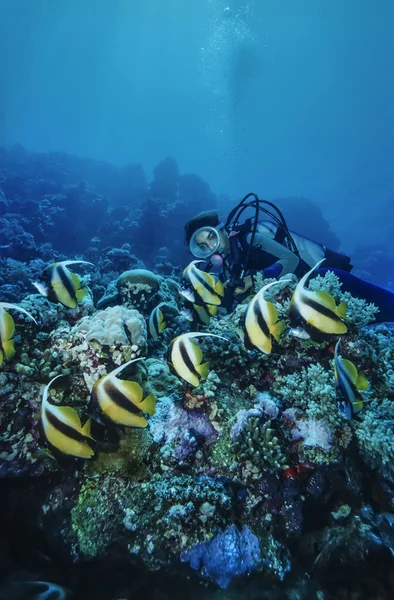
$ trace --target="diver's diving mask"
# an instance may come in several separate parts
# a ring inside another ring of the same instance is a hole
[[[189,248],[192,254],[197,258],[209,260],[213,266],[220,266],[223,262],[223,258],[220,252],[220,247],[221,241],[218,229],[210,226],[206,226],[198,229],[193,233],[189,243]]]

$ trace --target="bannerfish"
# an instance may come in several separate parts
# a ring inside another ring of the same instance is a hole
[[[205,336],[215,337],[230,342],[227,338],[213,334],[196,332],[189,332],[176,337],[171,343],[169,350],[169,363],[177,374],[181,378],[195,387],[199,385],[201,379],[206,379],[209,369],[209,363],[202,363],[202,351],[199,345],[190,339],[194,337]]]
[[[299,328],[304,329],[311,339],[317,342],[322,341],[333,335],[343,335],[347,330],[347,325],[341,320],[346,318],[346,302],[341,302],[337,307],[335,300],[332,295],[325,291],[316,291],[306,290],[306,285],[313,272],[323,263],[324,259],[316,264],[309,272],[304,275],[297,285],[292,297],[290,305],[290,319],[292,327],[299,333]]]
[[[68,269],[68,265],[75,264],[84,264],[93,265],[89,262],[80,260],[67,260],[53,263],[46,268],[43,273],[44,283],[40,282],[32,282],[38,291],[51,302],[56,303],[60,303],[69,308],[76,308],[88,293],[87,288],[81,288],[80,278]]]
[[[95,454],[90,445],[91,441],[95,441],[90,434],[91,422],[89,418],[82,428],[80,417],[74,408],[66,406],[60,406],[52,404],[48,398],[49,389],[53,382],[64,375],[58,375],[49,382],[45,388],[43,394],[41,412],[41,422],[43,431],[46,439],[51,446],[64,454],[80,458],[89,459]]]
[[[160,307],[166,304],[164,301],[155,307],[152,311],[149,318],[148,326],[150,334],[155,341],[157,341],[161,332],[166,328],[166,323],[162,312]]]
[[[272,350],[272,338],[279,342],[280,337],[284,329],[286,324],[284,320],[278,321],[278,311],[274,304],[264,299],[264,293],[271,287],[288,281],[290,280],[282,280],[269,283],[262,288],[252,299],[249,303],[245,313],[244,327],[245,329],[243,337],[245,347],[250,350],[258,349],[267,354],[270,354]]]
[[[124,368],[133,363],[144,359],[142,358],[136,358],[125,363],[101,378],[94,385],[91,394],[92,400],[97,403],[105,416],[110,420],[119,425],[130,427],[138,427],[143,428],[147,426],[147,421],[142,411],[152,416],[155,414],[156,404],[156,400],[153,394],[150,394],[143,399],[143,391],[141,387],[137,382],[117,379],[117,376]]]
[[[53,583],[44,581],[17,581],[6,584],[5,589],[0,589],[0,598],[6,598],[9,600],[65,600],[71,596],[70,591],[63,587]]]
[[[217,312],[217,306],[203,303],[200,304],[194,303],[193,308],[199,319],[203,324],[208,325],[210,324],[210,320],[211,316],[216,316]]]
[[[192,322],[193,320],[194,319],[192,310],[188,308],[182,308],[179,314],[182,319],[187,321]]]
[[[193,288],[199,295],[205,304],[220,305],[224,294],[224,288],[223,283],[212,275],[197,268],[196,264],[203,261],[196,260],[198,261],[193,261],[184,269],[183,276],[188,279]]]
[[[334,361],[334,371],[336,382],[338,401],[338,406],[341,413],[345,418],[349,420],[363,409],[364,399],[360,391],[368,389],[369,384],[364,374],[359,373],[355,365],[349,359],[343,359],[339,352],[340,339],[335,346]]]
[[[37,324],[37,322],[32,315],[22,308],[14,304],[2,302],[0,302],[0,367],[3,363],[4,359],[9,360],[15,355],[15,342],[12,337],[15,331],[15,325],[13,317],[4,309],[13,309],[21,311],[28,316]]]
[[[194,291],[189,287],[179,288],[178,289],[179,294],[183,296],[186,300],[192,303],[194,303],[196,300]]]

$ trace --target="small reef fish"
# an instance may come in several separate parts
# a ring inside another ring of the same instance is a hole
[[[15,342],[12,338],[15,331],[15,324],[12,316],[4,309],[13,309],[21,311],[28,316],[37,324],[37,322],[32,315],[22,308],[16,305],[10,303],[0,302],[0,366],[2,366],[4,359],[9,360],[15,355]]]
[[[360,392],[367,389],[369,385],[367,380],[364,374],[358,372],[357,368],[351,361],[342,358],[339,352],[340,339],[335,346],[334,361],[334,371],[336,382],[338,398],[338,406],[341,413],[345,418],[349,420],[363,409],[364,399]]]
[[[110,420],[119,425],[143,428],[147,426],[147,421],[142,411],[152,416],[155,414],[156,404],[156,400],[153,394],[150,394],[143,399],[143,391],[141,387],[137,382],[117,379],[117,376],[125,367],[144,358],[138,358],[129,361],[99,379],[94,385],[91,394],[92,400],[97,403],[104,415]]]
[[[307,332],[306,330],[299,326],[298,327],[292,328],[288,332],[291,336],[296,337],[300,339],[305,340],[311,339],[311,337]]]
[[[227,338],[215,334],[195,332],[189,332],[176,337],[171,343],[169,351],[169,362],[177,375],[194,387],[198,387],[201,379],[206,379],[209,369],[209,363],[202,363],[202,351],[200,347],[197,343],[190,341],[194,337],[207,336],[214,337],[225,340],[229,342]]]
[[[220,305],[224,294],[224,288],[223,283],[212,275],[197,268],[195,264],[205,261],[196,260],[198,261],[193,261],[184,269],[183,276],[188,279],[195,292],[197,292],[204,303],[214,305]]]
[[[42,581],[22,581],[18,582],[12,582],[6,586],[5,590],[0,590],[0,598],[6,598],[9,600],[65,600],[71,597],[69,590],[66,589],[54,583]]]
[[[193,308],[199,319],[204,325],[209,325],[211,316],[216,316],[217,312],[217,306],[203,303],[200,304],[194,303]]]
[[[291,324],[293,328],[290,332],[296,331],[300,338],[300,328],[305,330],[312,340],[319,342],[328,338],[332,335],[343,335],[348,330],[346,325],[341,319],[346,319],[346,303],[342,302],[337,306],[334,298],[327,291],[311,291],[306,289],[306,285],[313,272],[323,263],[324,259],[316,264],[309,272],[304,275],[297,285],[292,297],[290,305],[290,316]]]
[[[89,443],[94,440],[90,434],[91,422],[89,418],[82,428],[80,417],[73,407],[55,405],[51,403],[48,398],[49,389],[55,380],[64,375],[58,375],[49,382],[45,388],[43,394],[41,412],[41,421],[43,432],[50,446],[64,454],[80,458],[89,459],[95,454]]]
[[[161,332],[166,328],[166,323],[162,312],[160,307],[166,304],[164,301],[155,307],[152,311],[149,318],[148,326],[150,334],[155,341],[157,341]]]
[[[209,304],[205,303],[197,292],[189,288],[183,288],[178,291],[192,306],[195,314],[202,323],[209,326],[211,316],[216,316],[217,312],[217,305]],[[192,317],[191,322],[194,318],[192,312]]]
[[[265,299],[264,294],[269,287],[290,281],[288,280],[282,280],[269,283],[262,288],[253,298],[249,303],[245,315],[244,326],[245,330],[241,336],[247,349],[251,350],[258,349],[266,354],[270,354],[272,350],[272,337],[278,342],[286,324],[284,320],[278,321],[278,311],[275,305]]]
[[[69,260],[53,263],[46,268],[43,273],[44,283],[40,282],[32,282],[38,291],[51,302],[56,303],[60,303],[69,308],[76,308],[88,293],[87,288],[81,288],[80,278],[68,269],[68,265],[75,264],[84,264],[93,265],[89,262],[80,260]]]
[[[191,303],[194,303],[196,300],[194,292],[190,287],[186,287],[178,289],[180,295],[182,295],[185,299]]]

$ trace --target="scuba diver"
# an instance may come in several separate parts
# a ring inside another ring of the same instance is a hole
[[[275,204],[261,199],[254,193],[248,193],[229,214],[225,223],[220,222],[218,213],[214,211],[200,213],[185,224],[185,241],[194,257],[206,262],[205,272],[216,268],[220,279],[224,282],[225,290],[224,307],[230,309],[234,301],[242,301],[249,293],[253,285],[252,276],[260,271],[266,278],[276,278],[292,273],[300,278],[324,258],[324,268],[320,268],[315,272],[323,276],[329,270],[334,272],[342,283],[342,290],[373,303],[379,307],[377,322],[394,321],[394,293],[362,280],[349,272],[354,268],[348,256],[330,249],[321,244],[289,230],[283,214]],[[242,222],[241,217],[248,208],[254,210],[254,216]]]

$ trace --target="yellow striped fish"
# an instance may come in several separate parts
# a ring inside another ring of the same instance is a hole
[[[63,376],[59,374],[48,383],[43,392],[41,412],[41,424],[46,439],[50,446],[64,454],[80,458],[90,459],[94,454],[90,444],[93,439],[90,432],[91,422],[89,418],[82,428],[79,414],[72,407],[55,405],[50,402],[48,398],[48,392],[50,387],[56,379]]]
[[[87,288],[81,288],[80,278],[68,269],[68,265],[81,263],[91,265],[92,263],[80,260],[68,260],[59,262],[53,263],[46,268],[43,273],[44,283],[40,282],[32,282],[38,291],[51,302],[56,303],[60,303],[69,308],[76,308],[88,293]]]
[[[147,426],[147,421],[142,411],[151,415],[155,415],[156,400],[153,394],[149,394],[147,397],[143,398],[143,392],[141,387],[137,382],[117,379],[117,375],[130,364],[145,359],[139,358],[129,361],[99,379],[94,385],[91,393],[92,399],[98,405],[105,416],[116,424],[131,427],[139,427],[143,428]]]
[[[311,339],[318,342],[326,339],[333,335],[343,335],[347,330],[347,325],[341,320],[346,318],[346,303],[342,302],[337,306],[334,298],[327,291],[311,291],[306,289],[307,283],[312,274],[322,263],[324,259],[319,262],[307,273],[302,278],[297,285],[292,297],[290,307],[290,316],[291,324],[293,328],[292,332],[300,337],[302,329],[309,335]]]
[[[201,379],[206,379],[209,371],[209,363],[202,363],[203,357],[201,347],[196,343],[191,341],[192,337],[209,336],[225,340],[229,342],[227,338],[209,333],[189,332],[176,337],[171,343],[169,353],[169,360],[170,364],[178,376],[195,387],[199,385]]]
[[[224,294],[224,290],[223,283],[212,275],[197,268],[196,264],[204,261],[197,260],[192,262],[184,269],[183,276],[188,279],[193,288],[201,298],[205,304],[220,305]]]
[[[15,330],[15,324],[12,316],[4,309],[13,309],[21,311],[28,316],[37,324],[37,323],[33,316],[24,309],[16,305],[10,303],[0,302],[0,367],[3,363],[4,359],[9,360],[15,355],[15,343],[13,337]]]
[[[166,328],[166,323],[162,312],[160,307],[166,304],[165,302],[162,302],[156,306],[152,311],[149,318],[148,326],[150,334],[155,341],[157,341],[161,332]]]
[[[248,350],[258,349],[267,354],[270,354],[272,350],[272,338],[275,338],[278,342],[285,326],[285,321],[278,321],[278,311],[274,304],[264,299],[264,294],[266,290],[275,285],[287,282],[288,280],[283,280],[270,283],[264,286],[253,298],[249,303],[246,311],[244,324],[245,330],[243,338],[245,346]]]
[[[355,365],[349,359],[344,359],[339,353],[340,339],[335,346],[334,361],[334,372],[336,381],[338,398],[338,406],[341,413],[346,419],[350,419],[362,410],[365,401],[360,391],[368,388],[369,384],[364,374],[359,373]]]

